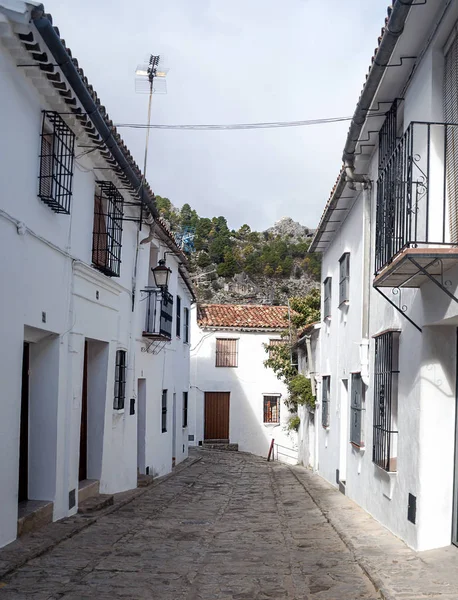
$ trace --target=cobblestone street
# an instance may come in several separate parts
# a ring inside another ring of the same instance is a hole
[[[243,454],[201,451],[202,459],[113,513],[102,517],[92,525],[3,579],[0,591],[0,599],[23,600],[70,600],[127,598],[131,599],[192,600],[312,599],[340,600],[375,599],[380,597],[345,545],[288,467]]]

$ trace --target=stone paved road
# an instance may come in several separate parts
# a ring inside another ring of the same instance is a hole
[[[287,467],[244,454],[201,451],[202,460],[156,487],[116,512],[101,518],[94,524],[42,556],[33,560],[5,580],[0,592],[0,600],[82,600],[149,599],[172,600],[280,600],[284,599],[341,600],[374,600],[380,597],[334,530]]]

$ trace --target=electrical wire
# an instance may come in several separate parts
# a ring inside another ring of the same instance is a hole
[[[238,130],[261,129],[266,129],[309,126],[326,124],[340,122],[351,121],[354,117],[336,117],[332,118],[328,118],[308,120],[290,121],[280,122],[282,121],[251,123],[225,124],[188,124],[178,125],[150,124],[120,123],[115,125],[116,128],[147,129],[180,130],[202,131],[203,130]],[[378,117],[385,116],[385,113],[379,113],[368,115],[368,117]]]

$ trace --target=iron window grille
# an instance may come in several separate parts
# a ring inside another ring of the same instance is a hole
[[[238,367],[238,339],[216,339],[216,367]]]
[[[373,447],[373,454],[372,459],[374,463],[386,471],[393,472],[397,471],[397,413],[398,393],[399,331],[388,331],[375,338],[374,398]]]
[[[39,190],[38,197],[56,213],[70,214],[72,192],[73,170],[75,135],[57,112],[43,111],[41,138],[39,181]]]
[[[331,315],[331,305],[332,283],[332,278],[328,277],[323,281],[324,290],[323,315],[323,319],[329,318]]]
[[[280,423],[280,396],[265,395],[263,396],[264,414],[264,423]]]
[[[179,339],[181,336],[181,298],[177,295],[176,302],[176,335]]]
[[[146,289],[141,292],[147,294],[146,299],[146,305],[145,326],[143,336],[158,336],[170,340],[172,336],[173,306],[173,296],[168,292],[155,289]]]
[[[97,181],[94,205],[93,239],[92,256],[93,265],[107,276],[119,277],[121,260],[122,236],[123,205],[124,201],[123,197],[114,185],[108,181]]]
[[[385,120],[379,132],[379,151],[378,155],[379,161],[379,171],[384,168],[391,157],[394,150],[401,136],[397,136],[401,128],[402,130],[401,105],[404,99],[396,99],[393,103],[390,109],[386,114]]]
[[[349,292],[350,270],[350,253],[347,252],[343,254],[339,261],[339,306],[349,301]]]
[[[190,333],[189,329],[190,325],[189,320],[189,310],[188,308],[184,308],[184,339],[185,343],[189,343],[190,341]]]
[[[182,427],[185,428],[188,426],[188,392],[183,392],[183,408],[182,423]]]
[[[119,410],[124,409],[125,402],[126,380],[127,367],[126,358],[126,354],[127,354],[125,350],[118,350],[116,353],[115,382],[114,403],[114,409]]]
[[[362,378],[360,372],[352,374],[351,382],[350,433],[350,442],[360,447],[364,447],[363,434],[363,419],[364,409],[363,386]]]
[[[272,349],[277,346],[281,346],[285,344],[285,341],[282,339],[269,339],[269,359],[275,358],[276,354],[275,350]]]
[[[322,376],[322,395],[321,420],[323,428],[328,428],[330,421],[329,415],[330,411],[329,409],[330,403],[330,376]]]
[[[168,432],[167,431],[167,390],[163,390],[162,393],[162,399],[161,420],[161,429],[162,433]]]

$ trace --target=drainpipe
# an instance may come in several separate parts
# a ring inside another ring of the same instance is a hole
[[[51,21],[44,16],[44,6],[40,5],[32,10],[31,17],[37,30],[49,49],[55,61],[59,66],[105,144],[116,160],[132,186],[138,192],[141,201],[147,208],[153,217],[157,217],[158,213],[153,200],[144,185],[142,178],[137,175],[122,151],[114,137],[112,129],[108,126],[80,76],[73,62],[52,25]]]
[[[361,377],[363,382],[367,387],[369,384],[369,338],[370,316],[371,271],[371,258],[372,236],[371,209],[371,191],[369,187],[362,191],[363,197],[363,273],[362,292],[363,290],[362,306],[361,341],[360,347]]]
[[[354,171],[356,145],[367,117],[368,112],[374,99],[377,90],[391,58],[398,40],[404,30],[405,24],[411,8],[411,2],[397,0],[393,5],[389,20],[375,57],[372,67],[369,73],[353,117],[348,134],[343,154],[343,161],[346,168]]]

